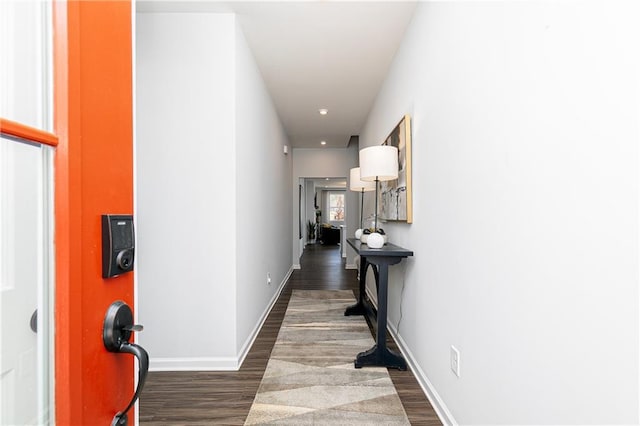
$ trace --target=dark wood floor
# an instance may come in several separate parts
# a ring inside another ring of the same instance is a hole
[[[229,372],[150,372],[140,402],[140,425],[242,425],[249,411],[275,341],[293,289],[352,289],[357,293],[356,270],[344,270],[344,263],[339,253],[339,246],[308,245],[301,260],[301,269],[294,271],[273,308],[239,371]],[[412,425],[442,425],[412,373],[407,371],[388,370]],[[390,338],[388,346],[397,350],[394,342]]]

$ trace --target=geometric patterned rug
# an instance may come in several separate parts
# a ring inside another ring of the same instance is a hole
[[[358,353],[370,348],[375,343],[363,316],[344,316],[344,309],[356,301],[350,290],[293,290],[285,316],[262,380],[244,425],[410,425],[409,421],[386,368],[378,367],[367,367],[355,369],[353,361]]]

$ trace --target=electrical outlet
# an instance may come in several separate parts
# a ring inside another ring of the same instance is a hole
[[[455,375],[459,378],[460,376],[460,354],[459,350],[452,345],[451,344],[450,353],[450,361],[451,369]]]
[[[271,283],[271,277],[270,273],[267,273],[267,284],[270,285]]]

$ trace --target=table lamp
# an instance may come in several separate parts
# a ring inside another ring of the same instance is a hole
[[[363,221],[363,207],[364,191],[371,191],[375,190],[375,182],[362,181],[360,178],[360,167],[350,168],[350,190],[355,191],[359,191],[361,194],[360,223],[360,228],[356,230],[355,235],[355,239],[360,239],[362,233]]]
[[[367,182],[375,182],[375,193],[374,226],[374,232],[369,235],[367,241],[367,245],[371,248],[381,248],[384,244],[384,238],[378,231],[377,223],[378,207],[378,182],[393,180],[398,178],[398,148],[388,145],[379,145],[365,148],[359,151],[360,175],[360,180]]]

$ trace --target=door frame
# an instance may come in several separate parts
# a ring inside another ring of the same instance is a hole
[[[130,273],[106,280],[101,277],[101,214],[133,214],[133,129],[132,4],[131,0],[81,1],[53,1],[54,128],[59,141],[55,157],[56,323],[56,425],[92,424],[110,424],[115,413],[126,406],[134,391],[134,362],[132,357],[108,352],[102,344],[102,325],[107,307],[117,299],[134,307],[134,278]]]

